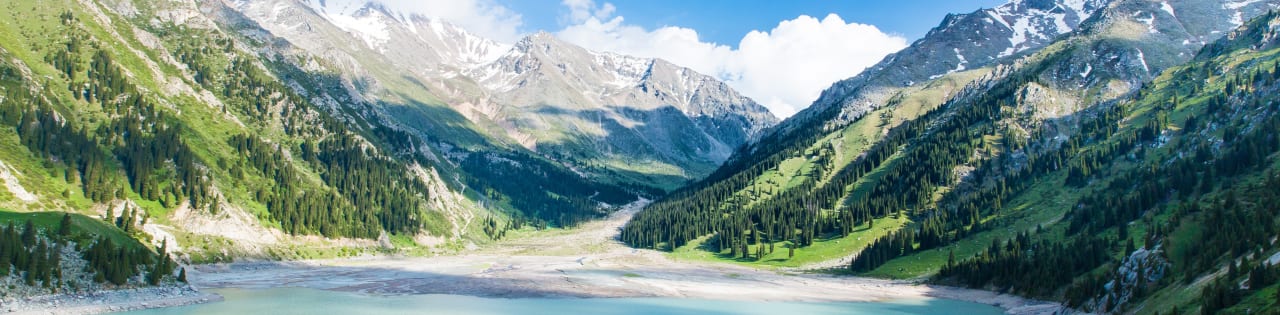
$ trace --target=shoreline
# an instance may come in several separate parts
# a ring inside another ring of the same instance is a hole
[[[179,306],[222,301],[222,296],[211,293],[203,292],[191,287],[178,287],[168,286],[112,290],[89,293],[62,293],[27,297],[17,300],[0,302],[0,311],[9,314],[97,314]]]
[[[737,301],[792,302],[877,302],[894,300],[947,299],[990,305],[1000,308],[1007,314],[1041,314],[1065,311],[1074,312],[1058,303],[982,290],[922,284],[901,280],[890,280],[849,276],[785,273],[735,266],[677,263],[649,269],[630,266],[617,269],[599,268],[541,268],[517,264],[480,269],[478,265],[471,274],[453,273],[459,262],[472,262],[476,259],[496,259],[491,256],[467,256],[466,259],[439,261],[435,258],[381,257],[307,261],[234,263],[195,266],[205,280],[203,288],[230,288],[251,290],[289,287],[379,295],[449,294],[493,298],[635,298],[658,297]],[[510,261],[543,260],[546,256],[516,257]]]
[[[146,294],[127,295],[118,303],[61,307],[35,312],[84,314],[186,305],[223,300],[221,296],[198,290],[223,288],[258,289],[293,287],[381,295],[443,294],[504,298],[629,298],[660,297],[729,300],[812,302],[872,302],[894,300],[939,298],[986,304],[1001,308],[1006,314],[1042,314],[1066,309],[1060,304],[982,290],[920,284],[909,281],[775,270],[726,263],[678,261],[661,252],[627,247],[616,240],[619,230],[645,203],[637,201],[605,219],[587,223],[566,233],[539,234],[499,241],[495,244],[460,254],[434,257],[374,256],[319,260],[287,261],[254,261],[186,266],[191,287],[181,289],[189,294],[164,296],[161,291],[158,298],[138,299]]]
[[[297,287],[381,295],[446,294],[508,298],[567,297],[588,298],[664,297],[723,300],[822,302],[872,302],[899,299],[943,298],[997,306],[1009,314],[1039,314],[1064,309],[1060,304],[987,291],[920,284],[902,280],[890,280],[775,270],[726,263],[677,261],[662,252],[627,247],[616,240],[620,229],[644,204],[640,202],[628,206],[605,219],[587,223],[566,233],[550,233],[503,240],[489,246],[457,255],[425,257],[372,256],[336,259],[280,262],[254,262],[200,265],[188,269],[193,285],[200,288],[250,288]]]

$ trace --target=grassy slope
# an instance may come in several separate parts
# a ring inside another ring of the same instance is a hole
[[[969,71],[954,73],[926,84],[904,89],[894,96],[896,100],[893,104],[868,113],[864,117],[822,138],[805,150],[782,162],[777,169],[768,171],[753,179],[753,183],[735,194],[734,198],[746,200],[750,206],[766,200],[798,186],[811,176],[820,165],[813,157],[820,148],[829,143],[836,149],[834,156],[837,170],[850,164],[875,143],[881,139],[885,131],[915,118],[940,105],[966,84],[988,73],[989,69],[978,69]],[[910,223],[908,219],[878,218],[873,229],[858,229],[846,237],[820,236],[811,246],[797,249],[795,257],[789,258],[783,242],[776,243],[774,252],[759,261],[750,261],[726,256],[728,251],[714,254],[701,245],[710,237],[703,237],[673,251],[670,256],[680,259],[729,262],[777,267],[798,267],[841,258],[865,248],[869,243]],[[867,192],[886,170],[895,165],[896,155],[846,189],[847,198],[854,198]],[[820,184],[830,180],[838,171],[831,171],[823,178],[817,179]],[[881,120],[882,115],[892,118]]]
[[[96,236],[107,236],[116,244],[124,244],[131,247],[143,247],[144,245],[118,228],[100,219],[72,213],[72,222],[73,239],[82,244]],[[47,233],[54,233],[58,228],[65,212],[38,212],[30,213],[16,212],[0,208],[0,225],[7,225],[11,223],[20,228],[29,220],[39,229]]]
[[[99,107],[76,100],[65,88],[67,80],[44,60],[46,52],[59,48],[65,37],[46,35],[67,33],[57,16],[63,12],[72,12],[91,41],[108,52],[147,96],[166,106],[184,128],[182,138],[210,171],[214,184],[227,201],[256,217],[266,227],[278,227],[279,223],[269,217],[265,206],[255,201],[252,192],[272,187],[272,181],[261,177],[255,172],[245,172],[243,177],[233,176],[228,170],[243,158],[227,142],[232,135],[249,133],[282,145],[295,145],[301,140],[288,137],[280,127],[237,123],[248,118],[231,116],[187,92],[174,92],[172,86],[183,85],[194,88],[196,93],[205,92],[191,78],[191,72],[169,63],[156,61],[172,58],[167,50],[176,44],[169,38],[159,37],[162,48],[156,49],[138,42],[131,19],[107,13],[106,18],[98,18],[95,12],[110,12],[101,8],[85,6],[80,2],[64,0],[32,2],[28,1],[0,0],[0,55],[29,67],[36,84],[46,87],[55,104],[71,123],[90,129],[109,119]],[[0,207],[21,211],[64,211],[92,215],[94,204],[84,197],[78,183],[64,180],[65,167],[38,157],[21,144],[12,128],[0,128],[0,161],[18,171],[13,173],[22,187],[38,195],[39,201],[23,203],[6,190],[0,188]],[[193,261],[215,261],[230,258],[225,252],[236,254],[231,240],[215,236],[191,234],[181,231],[171,231],[186,248],[203,249],[206,253],[191,253]],[[307,242],[264,249],[269,256],[280,258],[309,258],[343,256],[350,250],[326,243]],[[155,223],[168,224],[168,216],[173,209],[145,199],[125,187],[125,197],[145,210]],[[304,178],[307,186],[328,189],[316,171],[301,163],[293,163],[294,170]],[[210,41],[208,31],[181,28],[170,31],[191,33],[186,36],[196,41]],[[172,4],[157,3],[153,6],[141,7],[141,17]],[[231,56],[206,61],[217,67],[229,65]],[[464,234],[480,235],[479,226],[463,227]],[[120,165],[109,165],[120,178],[120,183],[125,183]],[[448,227],[427,225],[432,232],[447,231]],[[442,215],[433,212],[425,215],[441,221]],[[88,55],[81,55],[82,67],[87,67]],[[415,99],[437,103],[433,100],[415,95]],[[480,208],[473,205],[461,205],[468,210]],[[242,57],[255,58],[235,52]]]
[[[161,59],[157,52],[137,42],[132,33],[133,29],[126,19],[114,16],[108,26],[94,17],[95,8],[87,8],[70,1],[6,1],[1,5],[14,9],[9,11],[10,17],[2,24],[4,37],[0,37],[0,47],[30,67],[36,77],[45,78],[44,84],[51,86],[66,86],[66,82],[57,72],[43,61],[42,51],[61,42],[62,38],[47,38],[35,30],[59,33],[62,28],[55,15],[65,11],[74,12],[86,32],[107,50],[139,86],[152,92],[148,94],[174,106],[182,123],[186,125],[184,139],[201,159],[211,164],[217,161],[234,161],[238,154],[225,143],[231,135],[247,131],[244,127],[222,118],[222,113],[192,97],[184,95],[163,95],[155,92],[162,89],[157,75],[165,76],[165,80],[178,80],[194,87],[187,75],[170,64],[153,62]],[[215,181],[222,192],[256,216],[265,217],[265,207],[251,201],[246,190],[236,189],[261,180],[238,181],[212,167]],[[82,125],[93,126],[95,121],[103,121],[106,117],[99,109],[76,100],[63,89],[54,89],[54,95],[64,107],[75,106],[62,111],[75,119],[79,117]],[[130,190],[126,195],[160,222],[164,224],[170,211],[156,202],[145,200]],[[8,152],[18,153],[14,160],[38,160],[17,143],[17,138],[2,135],[0,146],[16,149]],[[28,189],[47,197],[58,198],[64,189],[76,194],[78,190],[66,185],[60,186],[53,184]],[[32,206],[14,208],[32,210],[50,210],[57,209],[74,211],[88,209],[88,200],[81,200],[64,207]],[[41,169],[32,164],[24,163],[19,169]],[[60,169],[49,169],[50,173],[62,174]]]
[[[996,220],[1002,228],[981,232],[950,245],[936,249],[917,253],[892,260],[884,265],[863,275],[884,278],[906,279],[927,277],[937,272],[946,261],[953,250],[957,258],[970,257],[979,253],[988,247],[994,239],[1009,239],[1018,233],[1033,230],[1040,226],[1049,226],[1057,222],[1078,197],[1078,192],[1061,189],[1062,174],[1043,181],[1015,199],[1004,211],[983,221]]]
[[[880,237],[898,229],[911,222],[903,217],[898,219],[890,218],[884,218],[876,219],[874,225],[870,227],[865,225],[856,229],[848,237],[827,237],[816,239],[813,245],[795,250],[795,257],[788,257],[787,242],[774,242],[775,250],[758,261],[745,259],[738,257],[730,257],[727,249],[718,253],[712,252],[702,244],[711,237],[705,236],[690,242],[687,246],[679,247],[668,256],[678,260],[729,262],[740,264],[759,266],[796,268],[840,258],[864,248],[871,242]],[[754,254],[756,250],[755,246],[750,246],[749,253]]]
[[[1031,231],[1041,226],[1046,230],[1038,237],[1065,240],[1065,224],[1056,224],[1076,203],[1082,194],[1091,188],[1072,188],[1062,185],[1066,172],[1065,168],[1038,180],[1032,187],[1016,196],[1005,211],[988,220],[999,220],[1001,229],[985,231],[968,237],[944,248],[916,253],[896,259],[864,275],[876,277],[903,279],[930,277],[946,262],[949,251],[954,250],[956,257],[960,259],[978,254],[995,239],[1008,239],[1020,232]],[[1197,309],[1201,290],[1208,281],[1196,281],[1191,283],[1174,283],[1149,295],[1141,304],[1132,309],[1140,314],[1168,313],[1175,306],[1184,311]],[[1176,94],[1186,93],[1173,88],[1170,74],[1183,67],[1175,67],[1152,83],[1156,92],[1133,102],[1130,112],[1122,124],[1121,130],[1140,127],[1155,117],[1150,114],[1154,107],[1162,104]],[[1206,95],[1197,95],[1182,100],[1169,116],[1172,123],[1168,130],[1177,131],[1187,118],[1194,115],[1204,117]],[[1280,48],[1266,51],[1233,54],[1216,60],[1227,69],[1242,69],[1251,67],[1259,60],[1275,60],[1280,54]],[[1275,304],[1277,298],[1274,286],[1250,295],[1238,306],[1225,312],[1264,309]],[[1145,155],[1139,160],[1166,160],[1179,153],[1168,150],[1175,145],[1166,145],[1153,150],[1145,150]],[[1177,239],[1200,233],[1204,228],[1193,222],[1183,224],[1170,239]],[[1262,180],[1261,171],[1251,175],[1233,179],[1232,186],[1254,185]],[[1113,175],[1141,165],[1121,160],[1106,171]],[[1141,240],[1147,232],[1143,224],[1130,224],[1130,237]],[[1146,215],[1156,220],[1168,217],[1171,211],[1165,207],[1158,207]],[[1189,255],[1179,242],[1167,247],[1170,256]],[[1210,81],[1205,90],[1213,91],[1223,87],[1223,76]],[[1100,273],[1115,269],[1114,265],[1106,264],[1093,272]],[[1280,170],[1280,160],[1273,156],[1270,170]],[[1114,139],[1091,145],[1097,147],[1119,140]],[[1116,227],[1102,232],[1107,235],[1116,235]],[[1216,136],[1222,137],[1222,130],[1216,130]],[[1175,137],[1170,141],[1180,141]]]

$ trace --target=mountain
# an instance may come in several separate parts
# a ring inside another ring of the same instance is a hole
[[[473,151],[492,146],[533,154],[594,180],[658,193],[702,177],[719,165],[732,150],[777,122],[766,109],[712,78],[661,60],[637,58],[585,50],[543,33],[531,35],[510,46],[483,39],[448,23],[418,15],[392,11],[379,4],[361,1],[255,1],[231,3],[231,8],[264,29],[299,48],[296,54],[315,56],[335,65],[368,101],[388,103],[419,103],[377,107],[385,116],[428,134],[440,134],[439,125],[457,124],[447,121],[416,127],[438,115],[415,113],[414,107],[444,107],[463,116],[482,139],[463,141],[439,138],[432,141],[438,152],[479,144]]]
[[[766,109],[715,79],[658,59],[646,59],[590,51],[559,40],[547,33],[538,33],[522,39],[512,50],[495,61],[470,70],[470,76],[494,93],[490,101],[506,105],[498,115],[514,134],[527,136],[524,145],[538,152],[552,156],[558,160],[583,161],[601,170],[588,172],[627,172],[642,176],[648,170],[664,171],[673,178],[660,186],[674,187],[686,180],[704,176],[726,159],[732,150],[777,121]],[[643,182],[643,177],[628,180]]]
[[[102,1],[4,2],[6,17],[22,23],[5,24],[0,42],[0,86],[5,94],[0,100],[0,178],[6,183],[0,207],[21,211],[62,211],[103,218],[136,238],[167,246],[185,262],[223,261],[248,257],[278,259],[327,257],[365,252],[448,252],[496,241],[509,229],[572,226],[706,175],[738,147],[777,121],[765,109],[715,79],[663,61],[589,51],[537,33],[511,46],[470,34],[456,25],[362,1]]]
[[[390,60],[423,66],[419,71],[455,71],[494,60],[510,47],[491,40],[476,36],[453,24],[417,15],[391,11],[376,2],[341,0],[314,0],[303,2],[327,22],[359,39],[366,47],[386,55]],[[296,25],[302,17],[288,17],[293,11],[278,12],[275,22]],[[240,6],[259,5],[270,5],[273,9],[288,10],[288,6],[281,2],[265,2],[258,4],[243,2]],[[312,27],[314,22],[308,21],[305,27]],[[300,43],[313,43],[317,40],[309,40]]]
[[[885,104],[905,89],[918,88],[928,82],[946,81],[946,74],[970,72],[1038,50],[1061,35],[1070,32],[1105,4],[1104,0],[1057,1],[1025,0],[1010,2],[995,8],[978,10],[968,14],[949,14],[942,22],[923,37],[902,50],[892,54],[855,76],[835,83],[821,93],[814,103],[774,128],[733,156],[722,170],[739,169],[784,150],[784,144],[811,144],[815,137],[842,127]],[[728,176],[728,172],[718,172],[711,175],[714,180]],[[960,85],[945,90],[956,90],[965,82],[955,82]],[[929,102],[942,102],[940,98]]]
[[[986,50],[985,58],[966,55],[965,60],[990,62],[953,72],[935,63],[900,63],[895,55],[856,77],[836,84],[810,109],[780,124],[773,132],[740,151],[708,179],[654,202],[624,228],[622,240],[634,246],[673,250],[681,256],[785,267],[830,268],[875,277],[907,278],[988,289],[1060,301],[1085,311],[1146,313],[1201,309],[1209,313],[1238,304],[1237,312],[1274,302],[1246,297],[1266,295],[1268,266],[1258,263],[1276,252],[1264,239],[1275,236],[1276,223],[1268,191],[1273,186],[1277,146],[1269,129],[1276,120],[1272,80],[1275,62],[1270,40],[1278,1],[1113,1],[1093,3],[1098,9],[1070,30],[1021,53],[1003,54],[1008,48]],[[953,16],[903,52],[931,52],[909,60],[958,60],[953,51],[926,48],[956,35],[947,29],[977,28],[974,16]],[[1050,4],[1015,1],[1002,7],[1072,7],[1066,1]],[[1259,279],[1257,286],[1236,286],[1244,278]],[[1231,232],[1203,232],[1200,227],[1223,227]],[[1004,43],[1005,39],[988,37],[982,44]],[[877,81],[885,77],[918,79]]]
[[[816,116],[832,107],[847,108],[843,113],[845,121],[874,108],[869,107],[880,99],[875,95],[890,94],[882,91],[926,82],[946,74],[985,67],[999,60],[1036,51],[1062,35],[1070,32],[1105,4],[1105,0],[1058,1],[1046,0],[1022,0],[1010,2],[995,8],[981,9],[971,13],[947,15],[940,24],[903,50],[886,56],[883,60],[854,77],[836,83],[821,94],[818,101],[798,115],[803,117]],[[851,94],[860,96],[855,98],[843,97]],[[808,121],[809,117],[792,121]]]
[[[21,198],[6,198],[5,209],[77,212],[117,222],[117,226],[140,225],[137,237],[181,251],[187,261],[213,261],[243,257],[301,257],[291,246],[330,245],[333,239],[354,239],[354,247],[376,246],[372,239],[394,237],[408,240],[418,236],[422,243],[484,239],[480,226],[468,226],[481,209],[461,192],[458,184],[439,175],[446,170],[428,157],[414,156],[420,142],[383,117],[338,111],[340,105],[361,98],[322,76],[299,76],[306,71],[280,64],[280,55],[262,56],[256,50],[278,42],[252,42],[271,38],[250,31],[247,38],[223,30],[202,8],[191,2],[170,2],[143,6],[125,0],[96,3],[50,2],[35,6],[15,1],[4,4],[22,11],[7,11],[17,23],[6,26],[3,50],[5,123],[11,131],[4,140],[7,185]],[[57,37],[41,36],[45,31],[63,34]]]

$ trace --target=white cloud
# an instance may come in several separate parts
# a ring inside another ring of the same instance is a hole
[[[421,14],[428,17],[441,19],[462,27],[467,30],[478,35],[502,42],[511,43],[517,41],[523,34],[520,30],[522,26],[522,19],[521,15],[491,0],[375,0],[391,9],[400,12]]]
[[[562,4],[570,10],[568,17],[570,23],[580,23],[593,17],[602,20],[612,16],[616,9],[614,5],[610,3],[605,3],[597,7],[593,0],[563,0]]]
[[[638,26],[625,24],[623,16],[613,16],[615,9],[610,3],[596,6],[592,0],[564,0],[563,4],[570,9],[569,17],[573,23],[556,34],[564,40],[595,50],[664,59],[722,79],[745,95],[753,98],[779,117],[788,117],[808,106],[833,82],[856,75],[885,56],[906,46],[906,39],[884,33],[874,26],[847,22],[834,13],[820,19],[803,15],[794,19],[783,21],[770,31],[753,31],[742,38],[737,48],[702,41],[694,29],[670,26],[649,30]]]

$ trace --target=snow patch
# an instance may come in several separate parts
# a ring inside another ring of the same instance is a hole
[[[1071,26],[1067,24],[1066,19],[1066,14],[1055,14],[1051,16],[1055,17],[1054,18],[1055,25],[1059,33],[1067,33],[1073,30]]]
[[[358,1],[331,1],[308,2],[323,17],[334,25],[357,36],[371,49],[380,50],[380,46],[390,41],[390,34],[388,30],[388,26],[378,13],[366,3]]]
[[[964,56],[958,48],[953,48],[953,52],[954,52],[959,62],[958,63],[955,69],[949,71],[948,73],[952,73],[966,70],[967,64],[968,62]]]
[[[1140,12],[1134,14],[1134,19],[1147,25],[1148,32],[1153,34],[1158,32],[1155,26],[1155,20],[1156,18],[1154,13],[1150,14],[1147,18],[1143,18],[1137,17],[1142,14]]]
[[[1223,4],[1223,8],[1230,10],[1238,10],[1242,8],[1261,1],[1263,0],[1238,0],[1236,1],[1230,1]]]
[[[613,80],[604,83],[610,86],[617,88],[622,88],[636,86],[648,75],[654,60],[650,59],[633,57],[611,53],[603,52],[592,52],[595,64],[605,65],[609,69],[616,69],[613,71]]]
[[[1177,16],[1173,8],[1168,2],[1169,1],[1162,1],[1161,4],[1161,9],[1166,12],[1170,14],[1171,16],[1176,17]]]
[[[1015,21],[1013,31],[1014,29],[1013,35],[1010,39],[1011,45],[1016,48],[1027,41],[1027,34],[1032,32],[1030,22],[1028,18],[1020,18]]]
[[[1014,28],[1004,20],[1004,18],[997,14],[995,10],[986,10],[985,12],[996,22],[1011,30]]]
[[[1065,0],[1060,3],[1068,8],[1077,13],[1077,15],[1082,17],[1088,14],[1088,12],[1084,12],[1085,10],[1086,0]]]
[[[1142,50],[1140,49],[1136,49],[1137,53],[1137,56],[1145,72],[1149,74],[1151,73],[1151,69],[1150,69],[1146,60],[1145,61],[1145,56]]]
[[[495,61],[503,56],[511,47],[474,35],[455,25],[436,19],[428,19],[426,25],[434,37],[440,41],[456,47],[453,51],[441,53],[449,54],[453,64],[469,67]],[[417,27],[412,27],[415,33],[422,35],[418,32]]]
[[[1244,24],[1243,13],[1240,9],[1258,2],[1263,0],[1238,0],[1236,1],[1231,1],[1223,3],[1223,7],[1224,9],[1236,11],[1232,17],[1230,22],[1234,25],[1238,27]]]

